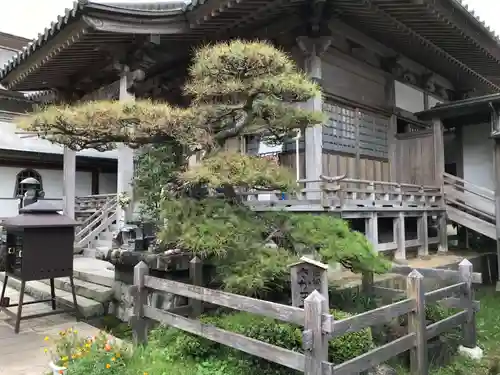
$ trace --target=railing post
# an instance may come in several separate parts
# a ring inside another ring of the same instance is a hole
[[[192,285],[198,286],[202,286],[203,282],[203,265],[202,261],[199,257],[195,256],[190,262],[190,267],[189,272]],[[203,304],[201,300],[195,299],[191,299],[189,302],[191,309],[191,317],[196,318],[200,316],[203,312]]]
[[[460,262],[459,266],[459,270],[460,276],[461,281],[466,283],[464,294],[465,302],[465,306],[467,310],[467,320],[463,326],[463,341],[462,346],[466,348],[474,348],[477,346],[476,329],[476,325],[475,312],[473,307],[474,297],[474,292],[472,286],[472,280],[473,266],[471,262],[465,259]]]
[[[134,267],[134,284],[135,288],[132,324],[134,344],[146,344],[148,332],[147,321],[144,315],[144,307],[147,303],[147,290],[144,285],[144,279],[146,275],[149,275],[149,269],[146,263],[142,261]]]
[[[328,337],[323,333],[322,326],[322,315],[328,313],[328,311],[324,311],[324,302],[325,298],[315,289],[304,301],[305,316],[305,320],[303,336],[303,346],[305,357],[305,364],[304,375],[322,375],[322,363],[328,360]]]
[[[413,270],[407,277],[407,297],[416,300],[416,310],[408,312],[408,325],[409,333],[414,333],[416,337],[416,346],[410,350],[410,365],[411,375],[428,375],[428,353],[426,335],[425,302],[425,296],[423,286],[423,277],[417,270]]]

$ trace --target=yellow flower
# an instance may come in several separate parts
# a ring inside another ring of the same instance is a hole
[[[68,359],[68,357],[66,356],[64,356],[60,359],[63,361],[67,361]]]
[[[75,333],[73,334],[78,334],[78,331],[76,330],[72,331]]]
[[[49,341],[49,337],[47,335],[44,339],[44,341]]]
[[[148,373],[146,372],[144,372],[143,375],[148,375]]]
[[[116,359],[117,358],[113,357],[112,356],[111,361],[115,362],[113,361],[116,361]]]
[[[48,349],[44,349],[44,353],[48,353]]]
[[[108,369],[112,366],[109,364],[110,363],[106,364],[106,368]]]
[[[116,357],[119,358],[120,358],[121,354],[120,353],[116,353]]]

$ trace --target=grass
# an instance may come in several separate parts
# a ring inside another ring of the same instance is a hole
[[[483,359],[479,362],[468,359],[461,356],[455,356],[451,364],[438,368],[431,365],[430,375],[496,375],[497,371],[489,372],[493,362],[500,358],[500,293],[496,292],[494,287],[482,287],[476,294],[475,298],[480,301],[480,310],[476,316],[478,346],[482,348],[484,353]],[[399,375],[408,375],[407,371],[400,368],[397,369]]]

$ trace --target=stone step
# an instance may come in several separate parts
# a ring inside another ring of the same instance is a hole
[[[113,295],[113,289],[109,287],[96,284],[87,281],[81,280],[74,278],[75,288],[77,296],[85,297],[86,298],[103,303],[108,303],[111,299]],[[57,278],[54,280],[55,288],[61,290],[71,293],[71,286],[69,278]],[[47,285],[50,285],[50,280],[42,280],[40,281]]]
[[[87,257],[78,256],[74,258],[74,271],[73,273],[75,278],[92,283],[101,285],[112,288],[114,283],[114,271],[112,270],[113,266],[111,263],[104,261]]]
[[[105,312],[104,304],[81,296],[77,296],[77,302],[80,313],[86,318],[94,317],[103,315]],[[31,281],[26,283],[26,287],[25,290],[26,294],[36,299],[48,299],[51,297],[50,286],[40,281]],[[72,294],[57,288],[55,292],[56,296],[56,305],[66,308],[73,308],[73,303]],[[7,285],[13,289],[20,290],[21,284],[19,280],[9,277]],[[0,278],[2,281],[5,275],[4,272],[0,272]]]

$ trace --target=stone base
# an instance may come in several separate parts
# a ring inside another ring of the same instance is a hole
[[[499,292],[500,292],[500,281],[497,281],[496,284],[496,291]]]
[[[460,355],[465,356],[471,359],[476,360],[481,360],[483,356],[483,351],[480,347],[476,346],[475,348],[467,348],[463,346],[459,346],[458,351]]]

